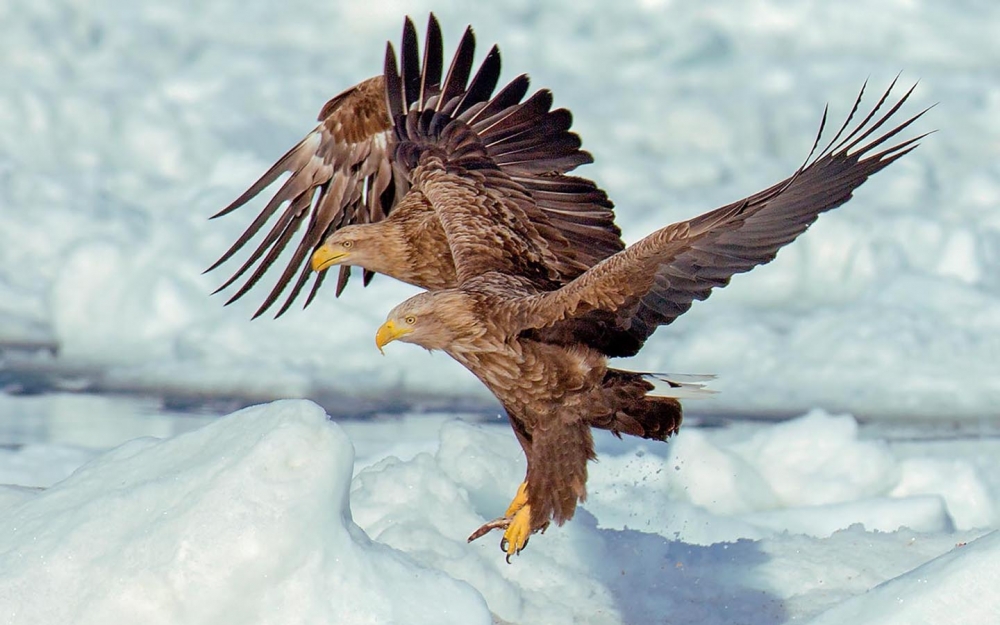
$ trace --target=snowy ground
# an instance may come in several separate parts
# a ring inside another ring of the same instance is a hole
[[[688,428],[665,446],[597,437],[602,459],[591,467],[589,499],[571,522],[532,539],[527,549],[508,566],[491,535],[470,546],[463,537],[504,508],[523,474],[523,458],[506,424],[471,424],[443,414],[335,424],[312,402],[285,400],[222,417],[136,416],[113,450],[116,427],[82,433],[77,424],[86,413],[126,422],[126,414],[144,412],[137,404],[68,396],[4,399],[2,427],[26,421],[22,438],[45,429],[53,443],[22,445],[0,453],[0,482],[21,484],[0,489],[0,622],[21,623],[315,623],[491,623],[797,623],[822,613],[821,623],[989,623],[1000,613],[1000,541],[997,532],[1000,492],[1000,439],[880,439],[861,429],[851,417],[816,412],[781,424],[738,423],[724,428]],[[165,439],[136,436],[146,431],[167,435],[166,422],[185,432]]]
[[[128,622],[729,623],[991,623],[1000,619],[1000,538],[1000,157],[1000,5],[989,2],[693,2],[654,0],[611,5],[593,0],[478,3],[186,0],[159,2],[36,0],[0,4],[0,485],[0,557],[0,623]],[[911,111],[938,102],[919,130],[939,129],[918,150],[879,175],[770,264],[743,277],[656,335],[632,365],[644,369],[717,373],[718,398],[688,405],[689,426],[666,446],[600,437],[601,461],[591,466],[590,497],[573,521],[540,537],[509,567],[492,537],[468,546],[463,536],[505,507],[524,471],[516,443],[477,381],[445,357],[402,346],[378,357],[372,334],[386,311],[413,291],[383,278],[274,320],[247,321],[259,298],[226,308],[208,293],[226,276],[200,274],[232,241],[250,216],[206,221],[310,129],[317,109],[335,92],[378,71],[386,38],[397,39],[404,13],[422,23],[430,9],[440,17],[449,48],[467,23],[475,25],[481,48],[499,42],[508,78],[525,71],[575,113],[575,126],[597,161],[583,170],[614,198],[626,240],[754,192],[789,174],[806,155],[824,103],[840,119],[866,77],[875,91],[902,70],[904,83],[920,79]],[[338,424],[309,402],[273,403],[219,420],[238,406],[281,397],[316,399]],[[797,417],[784,423],[744,420],[763,416]]]

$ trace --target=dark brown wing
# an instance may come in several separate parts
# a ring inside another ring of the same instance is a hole
[[[299,277],[281,312],[295,299],[308,277],[307,255],[319,245],[328,232],[350,223],[363,223],[380,220],[390,208],[395,196],[390,187],[393,177],[388,155],[389,117],[385,108],[383,81],[380,75],[361,83],[328,102],[321,113],[321,123],[301,142],[284,156],[242,195],[212,218],[227,214],[242,206],[286,173],[292,173],[246,230],[209,270],[215,269],[248,243],[258,232],[283,207],[270,229],[243,264],[218,290],[227,288],[249,271],[254,270],[227,303],[237,300],[255,285],[289,243],[297,230],[308,220],[308,226],[283,272],[255,316],[267,310],[287,287],[295,273],[299,271]]]
[[[895,84],[895,80],[874,108],[854,130],[841,140],[858,108],[864,89],[856,101],[851,113],[830,144],[789,178],[758,194],[687,221],[665,227],[598,265],[562,289],[521,300],[520,314],[525,328],[534,329],[542,335],[578,330],[596,318],[588,315],[603,314],[600,322],[606,322],[609,312],[618,328],[626,329],[636,341],[634,353],[657,326],[668,324],[689,309],[693,301],[707,298],[713,288],[725,286],[733,275],[773,260],[779,249],[792,241],[810,226],[820,213],[838,207],[850,199],[854,190],[870,177],[916,147],[922,135],[874,152],[922,115],[923,111],[862,145],[896,113],[912,92],[912,87],[883,116],[875,118]],[[813,151],[817,148],[826,118],[825,114]]]
[[[345,225],[369,223],[384,219],[409,187],[406,180],[396,174],[390,159],[392,142],[391,119],[387,105],[383,76],[375,76],[331,99],[320,111],[318,127],[284,156],[242,195],[212,218],[227,214],[244,205],[286,173],[292,174],[235,243],[209,270],[215,269],[243,247],[278,213],[271,228],[243,264],[218,290],[223,290],[253,270],[227,304],[245,295],[272,266],[304,222],[308,224],[284,270],[254,316],[258,316],[272,306],[298,275],[277,316],[283,314],[300,293],[311,272],[307,258],[330,233]],[[417,58],[418,47],[416,29],[408,17],[403,28],[404,68],[408,87],[405,100],[413,102],[435,98],[440,93],[443,49],[440,26],[432,14],[429,19],[423,63]],[[475,42],[468,31],[456,56],[456,65],[470,65]],[[345,286],[350,274],[350,267],[342,267],[337,287],[338,296]],[[311,301],[326,274],[318,273],[306,303]],[[499,65],[491,71],[484,62],[485,73],[499,74]],[[374,274],[365,271],[365,285]],[[454,88],[460,91],[466,84],[462,83]]]
[[[433,208],[444,232],[455,267],[457,283],[461,285],[484,273],[495,272],[523,277],[541,288],[552,289],[566,282],[563,271],[576,275],[580,272],[572,257],[567,261],[556,256],[554,250],[571,250],[569,243],[549,221],[524,188],[499,168],[489,155],[479,136],[465,122],[450,119],[447,115],[428,110],[397,117],[397,162],[410,170],[413,186],[411,193],[422,193]]]
[[[424,156],[415,174],[415,193],[419,189],[433,207],[444,231],[455,266],[456,280],[459,286],[484,273],[497,272],[523,277],[540,288],[551,289],[565,283],[557,269],[560,264],[549,243],[560,236],[551,226],[530,220],[525,209],[531,206],[531,199],[497,169],[483,173],[448,168],[439,158]],[[541,235],[540,230],[548,230],[546,238]]]
[[[574,277],[589,267],[624,248],[620,230],[614,222],[613,204],[604,192],[590,180],[564,174],[579,165],[592,162],[591,154],[580,149],[581,142],[578,136],[570,131],[573,115],[566,109],[551,110],[552,94],[546,90],[537,92],[522,104],[493,114],[494,102],[480,110],[455,116],[457,120],[465,123],[480,139],[492,161],[530,196],[535,209],[529,216],[534,220],[546,222],[558,231],[560,237],[553,241],[555,255],[568,266],[560,267],[560,273],[567,278]]]
[[[568,242],[562,257],[576,268],[574,275],[624,247],[613,219],[613,206],[604,193],[588,180],[563,175],[577,166],[592,161],[590,154],[579,149],[579,138],[569,131],[572,116],[563,109],[551,111],[551,93],[542,90],[524,101],[530,83],[525,75],[518,76],[493,97],[500,73],[500,53],[494,45],[473,77],[472,73],[475,39],[470,28],[466,30],[443,81],[441,32],[434,15],[430,16],[422,64],[419,59],[416,31],[411,20],[405,20],[399,70],[390,45],[387,55],[393,61],[385,76],[367,80],[330,101],[320,114],[321,125],[217,217],[242,206],[287,172],[292,174],[242,236],[209,270],[218,267],[254,237],[286,201],[285,208],[249,258],[219,290],[226,288],[254,269],[228,303],[241,297],[260,280],[308,217],[308,227],[281,276],[255,315],[260,315],[272,305],[288,287],[296,270],[300,274],[279,311],[279,317],[297,297],[309,276],[308,257],[330,233],[347,224],[374,222],[388,214],[408,189],[408,180],[392,162],[393,133],[387,132],[393,116],[411,110],[435,110],[462,119],[477,130],[490,157],[531,193]],[[351,268],[342,266],[336,293],[341,294]],[[312,300],[326,273],[319,273],[305,304]],[[365,284],[372,277],[366,271]]]

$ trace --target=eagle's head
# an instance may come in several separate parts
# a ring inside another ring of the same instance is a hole
[[[472,302],[467,294],[455,289],[446,289],[421,293],[399,304],[388,314],[387,319],[377,331],[376,344],[380,351],[390,342],[397,340],[415,344],[430,350],[444,350],[450,352],[461,349],[462,345],[482,334],[482,325],[475,319]]]
[[[322,271],[337,265],[346,265],[359,266],[372,271],[389,275],[394,273],[392,265],[394,256],[388,244],[390,239],[386,221],[376,223],[344,226],[328,236],[320,247],[316,249],[311,258],[311,266],[314,271]]]

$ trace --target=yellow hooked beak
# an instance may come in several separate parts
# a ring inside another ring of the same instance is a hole
[[[376,334],[375,341],[380,352],[384,354],[384,346],[393,341],[407,334],[411,333],[413,329],[409,327],[403,327],[397,326],[393,320],[388,320],[380,326]]]
[[[334,265],[339,264],[349,256],[348,252],[334,248],[328,245],[323,245],[314,252],[311,258],[311,269],[316,272],[322,271]]]

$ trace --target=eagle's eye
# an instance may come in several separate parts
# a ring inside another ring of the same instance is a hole
[[[416,322],[416,317],[412,315],[411,315],[404,317],[404,322],[408,325],[414,325]]]
[[[342,247],[346,249],[350,249],[352,246],[353,248],[354,242],[351,240],[346,240],[341,243]]]

